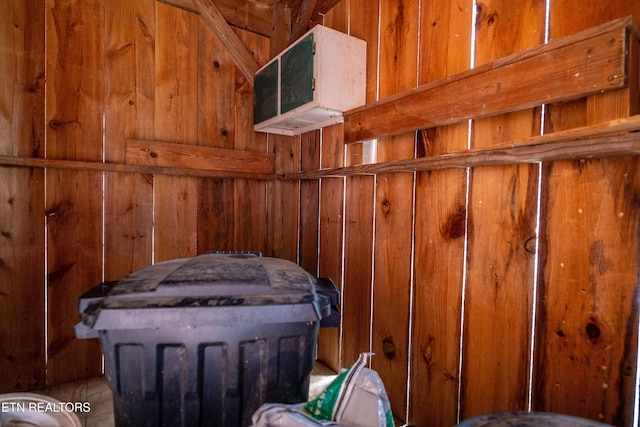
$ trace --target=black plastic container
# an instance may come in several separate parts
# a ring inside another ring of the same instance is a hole
[[[265,402],[295,403],[307,400],[310,374],[313,367],[318,331],[321,323],[336,327],[340,317],[332,306],[337,305],[338,294],[331,280],[314,278],[294,263],[249,253],[207,253],[196,257],[162,262],[133,273],[123,281],[100,284],[80,298],[79,309],[84,319],[75,327],[78,338],[99,337],[105,361],[105,373],[113,395],[116,426],[247,426],[254,411]]]

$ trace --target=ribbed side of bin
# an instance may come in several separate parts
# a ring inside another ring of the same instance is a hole
[[[109,385],[113,392],[116,426],[247,426],[254,411],[265,402],[297,403],[307,400],[310,376],[313,366],[319,324],[298,324],[261,324],[245,327],[240,331],[235,327],[200,327],[195,330],[168,329],[158,330],[142,330],[133,337],[130,331],[108,331],[102,334],[101,345],[105,351],[105,368]]]

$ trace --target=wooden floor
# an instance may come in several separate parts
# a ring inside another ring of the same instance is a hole
[[[85,427],[114,427],[112,395],[104,376],[87,379],[61,385],[35,392],[52,397],[62,402],[90,402],[90,411],[86,413],[76,413],[76,414]],[[313,399],[318,396],[335,377],[335,373],[321,364],[317,363],[311,376],[311,381],[309,393],[309,400]]]

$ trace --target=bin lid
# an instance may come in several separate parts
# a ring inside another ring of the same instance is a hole
[[[116,284],[104,298],[87,297],[85,303],[81,297],[79,305],[83,314],[83,325],[96,330],[155,328],[170,326],[234,325],[252,323],[281,323],[318,321],[331,310],[329,299],[315,291],[317,280],[296,264],[286,260],[261,256],[251,253],[205,253],[199,256],[160,262],[137,271]]]

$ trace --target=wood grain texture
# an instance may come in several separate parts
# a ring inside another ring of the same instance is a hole
[[[270,187],[272,204],[269,221],[271,233],[269,237],[269,255],[296,262],[298,258],[297,246],[298,238],[299,205],[300,183],[295,181],[289,182],[283,182],[278,180]],[[276,135],[269,135],[271,147],[277,155],[276,160],[276,173],[298,171],[300,167],[300,138]]]
[[[191,257],[197,255],[197,194],[198,183],[195,178],[181,177],[157,176],[154,180],[154,262],[158,262],[171,259]]]
[[[423,171],[472,167],[532,163],[548,161],[633,155],[640,152],[640,138],[636,131],[640,124],[639,117],[634,117],[627,120],[623,119],[607,121],[591,126],[586,126],[564,131],[516,140],[511,142],[500,142],[496,145],[502,148],[466,149],[460,148],[459,152],[422,157],[416,159],[394,160],[384,162],[359,164],[344,167],[294,173],[279,175],[280,179],[288,180],[295,179],[315,179],[332,176],[370,175],[384,173]],[[434,131],[426,130],[423,134],[428,135]],[[550,116],[556,116],[552,111]]]
[[[19,344],[28,357],[12,348],[0,373],[14,372],[16,376],[1,382],[18,391],[95,374],[101,369],[98,342],[75,340],[73,326],[79,319],[76,305],[79,294],[104,279],[117,279],[152,262],[152,250],[159,259],[196,253],[199,248],[196,233],[210,223],[221,224],[231,235],[229,246],[255,247],[266,243],[266,186],[263,179],[251,180],[239,168],[226,175],[197,169],[124,164],[127,138],[180,141],[195,145],[225,138],[220,129],[227,129],[228,139],[250,153],[266,152],[266,138],[257,145],[251,128],[251,87],[233,63],[216,75],[215,60],[230,61],[220,46],[201,35],[210,35],[198,15],[181,8],[149,0],[131,3],[119,0],[97,0],[76,4],[68,1],[42,5],[3,3],[0,30],[1,53],[11,58],[2,62],[0,108],[2,173],[9,185],[2,193],[10,203],[2,208],[12,232],[2,230],[6,239],[22,246],[16,258],[14,245],[3,246],[1,256],[6,273],[19,266],[23,273],[10,280],[25,280],[32,285],[16,287],[4,281],[1,293],[10,285],[15,317],[2,316],[1,341],[13,347],[19,330],[3,323],[20,315],[17,309],[29,307],[30,318],[20,326],[29,329]],[[227,181],[238,195],[227,192],[227,203],[214,198],[216,193],[199,185],[202,179],[221,176],[247,179],[241,182]],[[268,43],[243,35],[256,58],[268,58]],[[214,123],[198,121],[212,110],[211,105],[226,111]],[[197,209],[213,194],[218,217]],[[45,376],[45,323],[49,329],[47,380]],[[223,84],[232,100],[221,102]],[[42,307],[46,291],[50,306]],[[15,218],[22,218],[19,226],[13,224]],[[46,259],[50,270],[43,271]],[[43,287],[48,276],[49,290]],[[152,237],[158,245],[151,248]],[[199,125],[206,130],[198,134]]]
[[[388,392],[393,413],[399,420],[406,420],[407,406],[407,386],[409,363],[409,314],[411,310],[412,278],[411,266],[413,221],[413,194],[414,178],[412,174],[390,174],[378,177],[376,184],[376,196],[374,257],[375,255],[373,293],[372,350],[377,356],[372,359],[371,365],[380,375]],[[418,22],[415,18],[418,14],[419,2],[411,0],[394,3],[380,3],[379,91],[381,99],[412,88],[417,84]],[[394,159],[406,159],[415,157],[415,134],[409,134],[391,138],[379,139],[377,143],[377,158],[382,161]]]
[[[342,342],[341,366],[350,366],[357,360],[359,353],[371,351],[371,342],[370,335],[372,322],[371,315],[372,300],[373,268],[375,176],[346,178],[345,200],[344,263],[344,282],[342,287],[341,306],[343,335]],[[377,100],[377,78],[378,66],[377,59],[378,45],[379,3],[365,0],[348,0],[350,34],[367,41],[367,71],[366,98],[368,103]],[[354,144],[347,147],[345,166],[362,162],[362,145]]]
[[[239,2],[232,0],[219,0],[215,2],[218,9],[225,19],[231,25],[263,36],[270,37],[272,32],[273,23],[272,18],[272,6],[259,2],[251,1]]]
[[[131,173],[174,176],[194,177],[239,178],[245,177],[248,175],[241,171],[182,168],[167,166],[137,165],[131,165],[127,164],[69,160],[47,159],[19,156],[8,156],[0,155],[0,165],[57,169],[82,170],[106,172]],[[262,175],[254,174],[250,179],[269,180],[273,180],[273,174]],[[290,173],[285,173],[281,176],[290,176]]]
[[[41,387],[45,384],[44,285],[44,261],[41,256],[44,240],[42,232],[44,221],[43,171],[39,170],[8,168],[0,168],[0,177],[4,183],[0,192],[2,203],[0,207],[0,241],[0,262],[3,267],[0,272],[0,310],[3,314],[0,318],[0,377],[2,392],[23,391]],[[21,212],[30,212],[26,218]],[[22,191],[26,186],[30,191]]]
[[[47,384],[52,385],[100,374],[101,364],[100,350],[97,342],[76,340],[73,328],[80,318],[77,312],[77,299],[87,289],[102,281],[102,173],[90,171],[46,170],[46,199],[45,203],[47,239],[47,288],[48,340]],[[104,1],[94,0],[78,4],[58,3],[46,10],[47,66],[46,97],[46,158],[101,162],[103,155],[102,139],[104,96]]]
[[[412,425],[453,425],[457,423],[460,376],[460,352],[462,336],[462,311],[467,209],[466,203],[467,185],[467,171],[455,170],[416,173],[416,189],[414,277],[415,281],[408,421]],[[470,38],[473,2],[467,1],[457,4],[432,2],[423,6],[421,13],[421,48],[419,83],[425,84],[468,69],[470,62]],[[444,150],[467,150],[469,126],[467,122],[418,132],[416,161],[440,155]]]
[[[199,14],[199,12],[196,6],[192,0],[157,0],[172,6],[184,9],[190,11],[190,12]]]
[[[584,40],[577,40],[573,37],[513,54],[469,71],[459,73],[382,100],[376,103],[345,112],[345,139],[347,143],[463,121],[473,117],[494,115],[532,107],[547,102],[557,102],[581,97],[591,93],[625,87],[626,25],[633,25],[629,20],[621,20],[617,26],[605,27],[610,33],[600,33],[600,29],[587,31],[582,36]],[[458,95],[465,93],[463,99]]]
[[[156,2],[156,82],[154,138],[159,140],[180,141],[184,143],[194,143],[198,140],[197,114],[193,114],[194,105],[197,105],[198,75],[198,50],[193,47],[198,45],[198,19],[196,15],[161,3]],[[197,179],[189,177],[155,176],[154,181],[154,262],[177,258],[195,256],[197,249]]]
[[[317,275],[318,267],[318,259],[319,205],[320,186],[318,181],[300,183],[299,249],[299,264],[307,271],[311,274]],[[320,154],[321,146],[320,131],[311,131],[300,136],[300,170],[311,169],[320,167]]]
[[[154,98],[155,62],[154,58],[155,42],[155,2],[130,2],[123,0],[111,0],[105,3],[105,48],[106,52],[105,75],[105,136],[105,161],[123,163],[126,159],[126,139],[132,137],[153,138],[153,118],[155,114]],[[152,263],[153,211],[153,175],[137,174],[106,173],[104,177],[104,206],[105,250],[104,280],[118,280]]]
[[[534,314],[535,256],[538,198],[538,165],[514,165],[510,166],[475,168],[471,171],[469,193],[469,215],[467,269],[465,295],[462,365],[461,411],[460,418],[464,419],[486,413],[513,410],[526,410],[528,406],[532,324]],[[514,8],[508,1],[495,0],[481,3],[476,20],[475,62],[478,66],[532,47],[541,45],[544,41],[545,15],[544,5],[535,1],[523,3],[521,8]],[[536,109],[525,109],[517,112],[473,120],[471,147],[478,149],[513,139],[529,137],[540,133],[540,118]],[[545,73],[545,68],[536,71]],[[492,390],[489,396],[486,389]]]
[[[197,254],[207,251],[225,251],[240,250],[236,247],[235,236],[236,230],[234,222],[235,208],[233,201],[235,194],[235,186],[232,180],[213,178],[209,179],[199,179],[197,185],[198,200],[197,221],[198,226],[197,237]]]
[[[29,390],[45,386],[46,379],[45,362],[44,307],[45,272],[44,261],[44,170],[24,168],[0,167],[0,232],[0,314],[0,393]],[[45,59],[44,36],[44,4],[13,0],[0,4],[0,68],[0,153],[8,155],[42,156],[44,147],[44,69]]]
[[[104,177],[105,183],[105,200],[104,204],[105,214],[104,227],[106,231],[105,236],[105,254],[104,281],[120,280],[130,274],[151,264],[152,260],[152,247],[153,225],[151,214],[153,210],[153,175],[143,174],[106,173]]]
[[[66,171],[59,170],[46,172],[47,187],[46,214],[48,251],[47,256],[48,347],[47,384],[54,385],[99,374],[101,370],[101,352],[97,340],[79,340],[75,338],[74,326],[80,319],[77,310],[78,297],[87,290],[102,281],[102,226],[101,222],[102,204],[101,196],[102,176],[98,173],[87,171]],[[90,193],[95,197],[86,197]]]
[[[215,33],[229,53],[242,73],[249,82],[253,83],[254,74],[259,68],[257,63],[227,23],[221,12],[211,0],[192,0],[200,13],[201,18],[206,25]]]
[[[343,272],[342,262],[343,258],[344,200],[345,182],[344,178],[328,178],[320,180],[319,238],[319,252],[318,273],[319,277],[327,277],[332,279],[339,290],[343,288],[342,282]],[[343,124],[338,124],[323,129],[322,135],[321,160],[321,167],[344,164]],[[335,328],[326,328],[320,332],[318,347],[318,358],[327,366],[338,373],[342,367],[340,363],[341,345],[340,340],[341,332],[339,327]]]
[[[270,175],[275,176],[275,156],[266,153],[209,147],[197,145],[180,144],[145,140],[136,140],[128,139],[126,149],[126,163],[132,164],[179,168],[227,171],[231,174],[237,173],[249,177],[253,176],[262,177]]]
[[[25,391],[40,388],[46,384],[44,316],[45,310],[44,287],[45,267],[42,255],[44,247],[44,171],[36,169],[0,167],[0,174],[3,184],[0,189],[0,283],[0,368],[0,392]]]
[[[235,214],[234,221],[235,231],[234,238],[236,250],[259,251],[266,254],[267,224],[267,201],[266,186],[268,181],[258,181],[246,179],[238,179],[233,181],[236,197],[234,201],[235,205]]]
[[[638,259],[638,160],[637,156],[589,161],[545,163],[543,173],[543,208],[541,268],[540,325],[536,338],[539,344],[536,359],[538,374],[534,379],[533,407],[574,414],[615,425],[632,425],[633,399],[637,394],[633,381],[637,367],[637,349],[638,300],[637,295]],[[606,120],[637,114],[637,86],[589,97],[576,105],[550,105],[550,128],[556,130],[576,122],[588,125]],[[550,35],[554,38],[631,13],[637,15],[640,11],[635,3],[618,3],[606,6],[590,2],[569,2],[562,9],[552,3]],[[633,81],[637,81],[637,65],[632,70]],[[572,239],[566,239],[565,230],[572,230]]]
[[[319,277],[327,277],[332,279],[339,290],[343,291],[343,282],[344,200],[345,182],[344,178],[329,178],[320,181],[319,238],[319,252],[318,273]],[[322,132],[321,161],[320,168],[344,166],[344,143],[343,138],[344,132],[342,123],[324,128]],[[342,334],[341,327],[321,329],[319,336],[317,358],[330,368],[337,372],[351,364],[341,365],[342,344],[341,339]],[[341,1],[325,14],[323,25],[348,34],[349,30],[349,1]]]
[[[236,215],[234,219],[236,226],[236,247],[240,250],[260,251],[266,254],[267,248],[267,220],[268,204],[267,187],[270,180],[236,179],[234,183],[236,196]],[[234,93],[234,120],[235,134],[234,149],[239,150],[245,150],[270,156],[275,173],[275,155],[269,152],[267,134],[254,132],[252,127],[253,119],[253,87],[242,74],[236,70],[234,81],[235,88]],[[240,39],[254,57],[258,64],[263,64],[267,62],[269,49],[269,39],[253,33],[237,30]]]
[[[198,25],[198,46],[197,113],[198,145],[227,149],[233,149],[235,145],[236,124],[234,119],[235,109],[228,108],[230,101],[235,102],[236,79],[240,73],[237,68],[232,57],[225,49],[223,42],[205,25]]]
[[[538,332],[539,351],[537,355],[538,375],[534,380],[534,407],[587,417],[616,425],[627,425],[634,389],[628,383],[633,375],[634,346],[637,317],[636,252],[638,221],[634,201],[638,190],[638,175],[635,161],[616,159],[612,161],[575,161],[575,167],[567,168],[564,162],[553,163],[546,168],[544,179],[548,186],[545,195],[546,219],[542,229],[545,238],[543,287],[541,295],[541,323]],[[554,237],[569,226],[573,233],[572,244]],[[614,225],[621,228],[609,237]],[[573,399],[579,388],[582,399]]]
[[[343,333],[341,362],[341,366],[350,366],[357,361],[358,355],[363,352],[369,352],[371,347],[370,333],[371,329],[372,285],[373,247],[374,225],[373,217],[375,177],[371,176],[346,178],[345,212],[344,263],[344,280],[341,297],[341,312]]]

